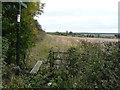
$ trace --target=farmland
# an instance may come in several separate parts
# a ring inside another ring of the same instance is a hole
[[[48,34],[55,35],[67,36],[78,37],[86,37],[99,38],[105,38],[112,39],[116,39],[120,38],[120,33],[86,33],[82,32],[80,33],[69,31],[71,32],[65,31],[67,32],[61,32],[55,31],[57,32],[47,32]]]
[[[41,40],[41,35],[37,35],[36,43],[34,47],[30,48],[26,56],[26,66],[28,69],[24,71],[30,73],[30,71],[37,61],[41,60],[43,63],[38,72],[34,75],[27,74],[22,72],[23,74],[20,76],[14,76],[14,74],[9,77],[10,78],[14,77],[15,78],[11,79],[10,84],[6,84],[7,82],[8,81],[4,80],[4,87],[8,87],[19,88],[23,87],[26,88],[73,88],[91,88],[114,89],[118,89],[119,87],[120,80],[119,75],[119,47],[118,39],[110,39],[81,37],[61,36],[57,35],[53,35],[45,34],[44,39]],[[54,64],[61,60],[55,60],[55,56],[59,56],[59,59],[63,59],[63,62],[70,62],[65,64],[67,65],[60,64],[60,67],[56,68]],[[67,57],[66,55],[60,55],[60,52],[64,52],[67,53]],[[7,74],[4,74],[4,77],[8,77],[6,75],[11,74],[8,70],[7,72],[6,70]],[[53,65],[51,68],[49,59],[53,61]],[[15,71],[17,68],[14,66],[10,65],[11,69],[10,71],[12,72],[12,68],[16,68]],[[57,55],[54,55],[54,52],[57,52]],[[108,44],[112,42],[114,44]]]
[[[75,37],[67,36],[51,35],[47,34],[42,42],[38,42],[35,47],[32,48],[31,51],[29,59],[31,59],[32,65],[40,59],[46,61],[53,60],[53,67],[49,66],[49,62],[46,62],[42,67],[38,73],[43,73],[41,74],[47,77],[41,80],[43,80],[42,83],[45,80],[46,83],[40,84],[41,85],[44,87],[63,88],[94,88],[111,89],[119,88],[119,63],[119,54],[118,39],[111,39],[95,38]],[[63,62],[70,62],[65,65],[60,64],[60,65],[61,66],[56,68],[54,65],[54,61],[56,62],[60,61],[59,59],[62,59],[64,58]],[[66,55],[60,55],[60,52],[64,52],[67,53],[67,57]],[[55,61],[55,57],[57,57],[58,54],[58,56],[60,58],[57,60]],[[55,55],[54,52],[58,52],[57,55]],[[36,78],[40,79],[36,74]],[[51,83],[51,85],[47,85],[47,83]],[[47,65],[50,68],[46,68]],[[32,83],[34,87],[35,84]],[[32,81],[35,83],[38,83],[36,82]],[[41,69],[43,68],[44,66],[44,69]],[[108,44],[111,43],[113,44]],[[46,81],[48,80],[49,82]],[[105,44],[105,48],[104,46]]]
[[[89,41],[95,43],[93,42],[97,43],[108,42],[118,42],[119,39],[115,39],[101,38],[96,38],[82,37],[76,37],[64,36],[50,35],[49,36],[55,39],[56,43],[58,43],[57,41],[59,41],[59,43],[65,43],[70,42],[71,42],[72,45],[72,42],[76,42],[75,43],[79,42],[83,40],[84,41]]]
[[[34,62],[31,64],[33,68],[33,65],[39,60],[46,60],[48,56],[49,52],[49,51],[52,47],[56,52],[56,50],[65,51],[69,48],[71,47],[78,46],[83,42],[89,42],[96,43],[100,44],[99,43],[103,44],[107,43],[105,44],[112,43],[117,43],[119,39],[111,39],[101,38],[97,38],[81,37],[76,37],[66,36],[54,35],[46,34],[45,37],[41,43],[39,39],[40,36],[38,36],[38,42],[37,42],[35,47],[31,48],[29,52],[28,51],[28,56],[29,62]]]
[[[0,62],[1,66],[2,73],[0,75],[2,79],[0,83],[0,88],[34,88],[32,89],[41,88],[55,88],[59,89],[64,88],[73,89],[77,88],[86,89],[86,88],[91,89],[98,88],[105,90],[119,90],[120,86],[120,45],[119,39],[120,37],[120,33],[76,33],[71,31],[61,32],[55,32],[51,33],[45,32],[39,22],[32,17],[41,15],[45,11],[43,10],[45,3],[34,2],[28,3],[30,2],[25,2],[28,8],[21,8],[21,16],[21,20],[16,23],[16,17],[18,9],[18,4],[21,5],[20,2],[10,2],[8,3],[2,3],[2,8],[1,12],[2,12],[0,19],[2,20],[2,37],[0,37],[2,45],[1,48],[2,57]],[[35,66],[37,68],[32,68]],[[90,20],[85,19],[88,21]],[[52,20],[47,20],[50,21]]]

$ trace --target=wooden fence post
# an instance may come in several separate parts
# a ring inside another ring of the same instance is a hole
[[[51,71],[54,66],[54,53],[51,49],[50,52],[49,57],[50,67]]]

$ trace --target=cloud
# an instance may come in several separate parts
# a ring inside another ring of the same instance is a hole
[[[39,16],[38,20],[39,22],[46,31],[63,31],[70,30],[74,32],[80,32],[84,30],[84,31],[91,32],[101,32],[99,31],[108,32],[118,32],[118,15],[117,8],[118,1],[112,0],[92,0],[57,0],[47,0],[46,3],[47,4],[45,8],[45,13],[43,15]]]

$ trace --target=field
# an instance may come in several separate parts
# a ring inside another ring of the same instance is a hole
[[[53,38],[55,39],[53,40],[57,41],[54,43],[58,43],[69,44],[77,44],[82,41],[87,41],[95,43],[99,43],[108,42],[118,42],[118,39],[113,39],[99,38],[95,38],[81,37],[76,37],[64,36],[50,35],[49,36]]]
[[[44,30],[41,25],[42,21],[38,19],[40,14],[44,13],[44,9],[45,3],[35,2],[32,3],[26,2],[27,8],[22,8],[24,7],[19,8],[23,12],[20,13],[22,17],[20,22],[16,22],[16,16],[18,8],[21,4],[16,2],[14,3],[6,3],[2,2],[2,9],[1,13],[2,17],[2,36],[0,36],[2,46],[1,47],[1,51],[2,55],[0,65],[2,72],[0,75],[2,79],[0,83],[0,88],[4,89],[15,88],[22,88],[41,89],[48,88],[53,89],[57,88],[58,90],[64,88],[68,90],[73,90],[77,88],[84,89],[88,88],[94,90],[95,87],[101,90],[120,90],[120,43],[119,41],[120,37],[120,33],[91,33],[91,29],[84,23],[71,22],[67,23],[62,23],[57,25],[56,20],[55,23],[56,25],[52,26],[51,21],[53,19],[47,21],[51,23],[46,24],[46,26],[49,24],[51,28],[57,29],[63,31],[62,28],[72,30],[72,25],[75,26],[74,29],[81,24],[85,24],[85,28],[90,30],[90,32],[74,32],[70,31],[62,32],[45,32],[48,30]],[[100,26],[100,28],[95,26],[95,30],[103,28],[107,31],[109,27],[104,26],[102,27]],[[107,21],[102,23],[107,25]],[[69,12],[68,15],[72,15]],[[33,72],[35,73],[31,73],[31,69]],[[91,28],[92,23],[90,23]],[[74,19],[79,21],[76,18]],[[85,31],[80,28],[82,31]],[[75,7],[72,5],[71,3],[72,7]],[[87,17],[86,19],[85,21],[87,21]],[[96,22],[99,24],[101,23]],[[71,23],[71,25],[68,24]],[[69,20],[64,20],[67,21]],[[98,24],[93,24],[96,25]]]
[[[28,55],[28,59],[30,59],[28,63],[29,65],[29,62],[33,62],[32,64],[32,68],[34,64],[39,60],[46,60],[48,56],[50,49],[53,48],[54,50],[65,51],[69,48],[73,46],[78,46],[81,42],[86,41],[94,43],[101,43],[101,44],[105,43],[114,42],[118,42],[119,39],[111,39],[99,38],[95,38],[79,37],[73,37],[67,36],[51,35],[47,34],[44,39],[43,41],[39,41],[39,37],[41,36],[38,36],[38,40],[35,47],[34,47],[29,51]]]
[[[5,79],[3,80],[4,86],[5,87],[10,88],[8,87],[17,88],[82,88],[80,89],[88,88],[92,89],[97,88],[108,90],[112,89],[115,90],[119,90],[120,86],[119,68],[120,66],[119,62],[120,58],[119,59],[120,53],[118,52],[119,48],[117,45],[120,43],[117,43],[118,39],[110,39],[96,38],[76,37],[65,36],[53,35],[46,34],[42,40],[41,41],[41,36],[40,34],[36,40],[37,41],[35,46],[30,49],[29,50],[26,56],[26,60],[25,69],[21,71],[20,76],[14,75],[13,71],[19,70],[17,69],[19,68],[14,65],[9,65],[9,67],[4,66],[3,70],[5,71],[4,75],[3,75]],[[37,73],[33,75],[29,73],[36,63],[38,60],[43,61],[43,63]],[[8,85],[8,81],[10,82]]]
[[[34,77],[30,77],[34,80],[31,82],[32,86],[34,87],[34,86],[38,87],[40,85],[43,87],[64,88],[100,88],[109,90],[110,89],[118,89],[119,87],[119,67],[119,54],[118,52],[119,48],[117,47],[118,43],[117,44],[118,39],[113,39],[93,38],[86,38],[65,36],[51,35],[47,34],[42,42],[37,42],[36,46],[31,49],[29,55],[30,64],[32,64],[28,66],[33,67],[35,63],[39,60],[47,61],[40,69],[39,73]],[[41,80],[40,84],[39,84],[35,81],[33,81],[37,78],[39,80]],[[38,76],[41,75],[46,77],[40,77]]]

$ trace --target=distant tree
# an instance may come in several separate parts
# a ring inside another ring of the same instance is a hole
[[[70,30],[69,35],[72,35],[74,33],[71,31]]]
[[[91,37],[94,37],[94,35],[91,35]]]
[[[87,37],[89,37],[88,33],[86,36]]]
[[[64,36],[67,36],[66,33],[65,31],[65,33],[60,33]]]
[[[76,34],[74,33],[72,35],[74,38]]]
[[[65,34],[61,32],[58,32],[61,34],[58,34],[64,36]]]
[[[67,30],[65,34],[67,36],[69,34]]]
[[[97,37],[100,38],[100,34],[97,34]]]
[[[56,31],[55,34],[56,35],[60,35],[60,32]]]
[[[80,35],[77,36],[79,37],[85,37],[85,35],[84,34],[80,34]]]
[[[116,39],[117,38],[120,38],[120,34],[115,34]]]

